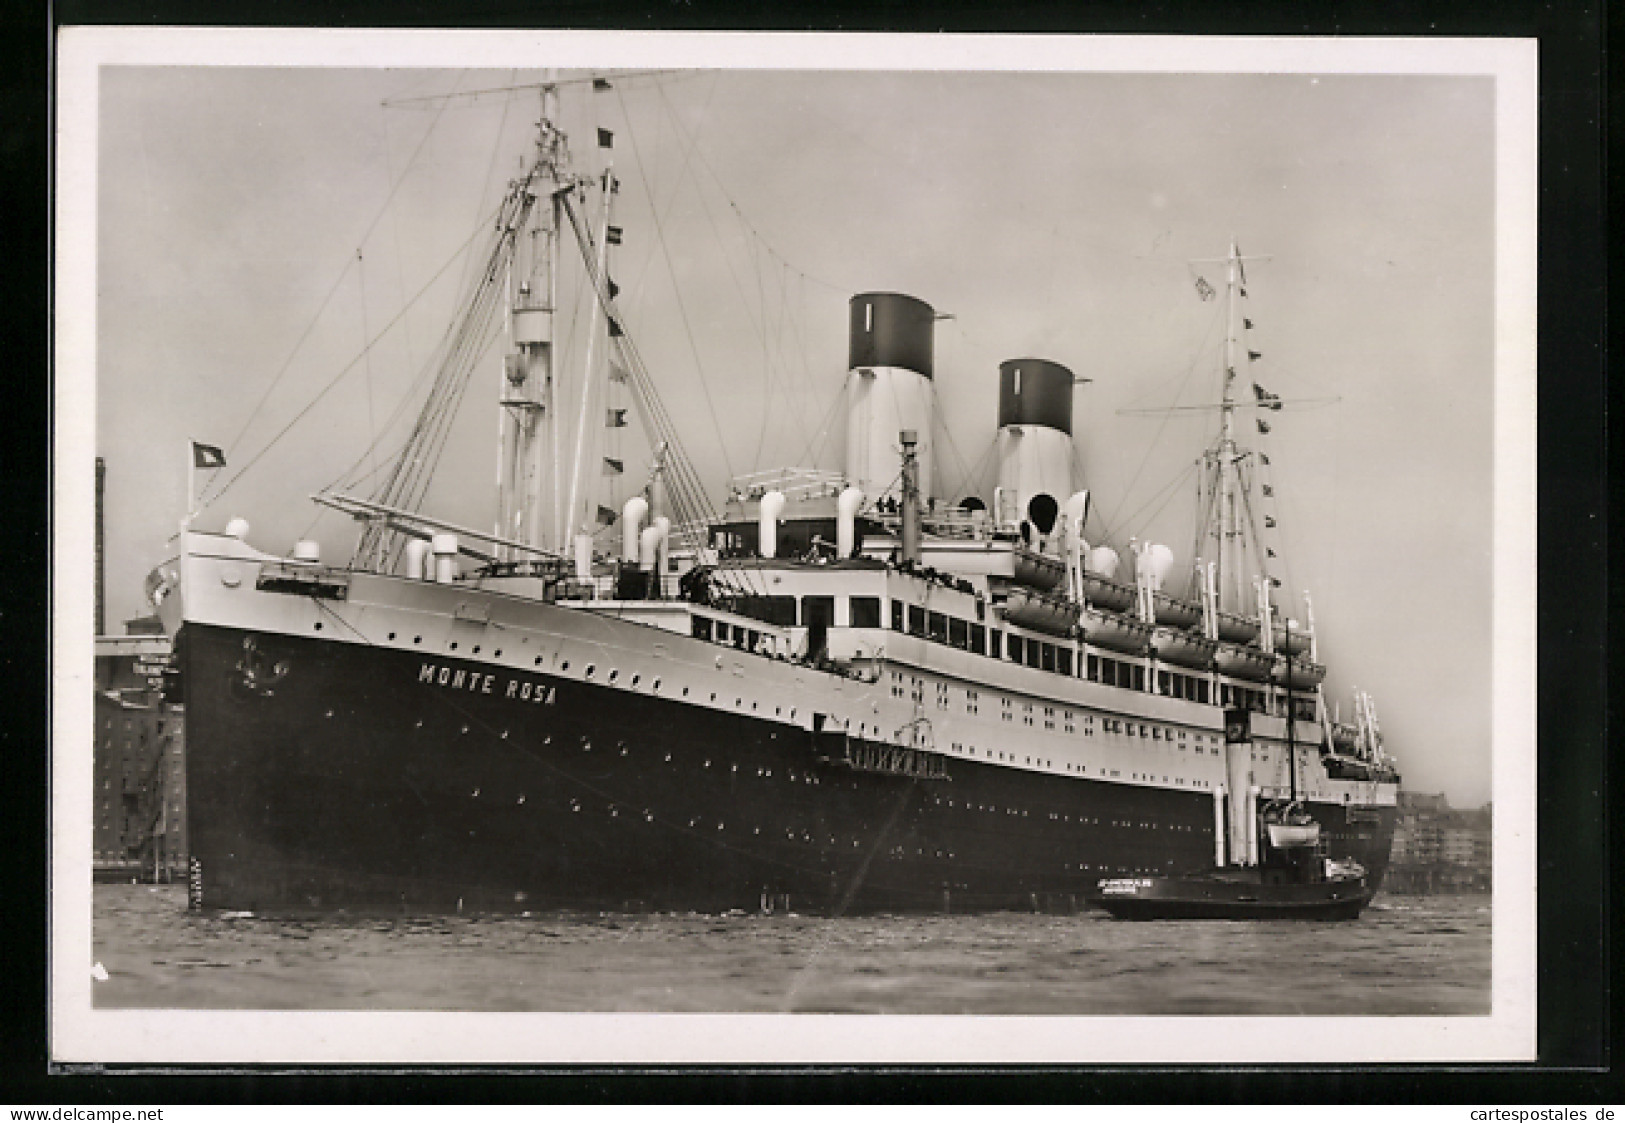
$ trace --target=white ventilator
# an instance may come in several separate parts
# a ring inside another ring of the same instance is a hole
[[[759,555],[764,558],[776,558],[778,520],[784,509],[786,500],[784,494],[777,490],[770,490],[761,497],[759,504]]]
[[[642,495],[634,495],[625,502],[622,511],[622,556],[624,561],[636,564],[639,558],[639,538],[643,521],[649,510],[649,505]]]
[[[837,500],[837,552],[839,557],[844,559],[852,556],[857,546],[856,527],[856,519],[863,506],[865,495],[861,488],[853,486],[843,490]]]

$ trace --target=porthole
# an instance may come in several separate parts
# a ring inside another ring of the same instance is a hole
[[[608,672],[607,681],[612,684],[616,682],[618,678],[618,669],[613,668]]]
[[[320,621],[314,622],[314,630],[319,631],[323,629],[323,625]]]
[[[658,677],[651,682],[651,690],[655,692],[659,691],[661,687],[661,680]]]
[[[595,665],[590,663],[584,668],[583,677],[591,679],[595,673]]]
[[[449,644],[449,650],[456,650],[458,647],[458,643],[454,641]]]
[[[534,665],[538,666],[542,664],[543,660],[543,656],[537,655],[534,660]]]
[[[396,638],[396,633],[392,631],[392,632],[388,633],[388,639],[392,641]]]
[[[635,687],[639,684],[641,676],[635,673],[630,680],[630,686]]]
[[[472,649],[472,654],[478,654],[481,649],[480,645],[475,645]]]
[[[568,660],[563,660],[560,664],[560,671],[568,671],[570,664]]]
[[[502,650],[498,649],[493,653],[493,658],[500,658],[502,654]]]

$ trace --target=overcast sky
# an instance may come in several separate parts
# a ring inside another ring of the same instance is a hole
[[[1166,542],[1189,564],[1194,496],[1180,475],[1206,442],[1211,415],[1123,416],[1121,410],[1212,401],[1218,385],[1219,304],[1199,299],[1194,258],[1223,256],[1230,238],[1265,260],[1248,267],[1251,375],[1272,392],[1321,404],[1269,416],[1272,434],[1254,439],[1272,458],[1283,579],[1312,593],[1333,698],[1369,689],[1408,784],[1471,806],[1489,798],[1495,102],[1490,78],[1323,75],[764,73],[709,71],[622,82],[566,114],[578,158],[597,161],[589,125],[613,128],[625,239],[615,266],[630,329],[717,503],[726,475],[793,462],[840,468],[843,426],[824,428],[845,376],[847,298],[862,290],[907,291],[954,317],[937,328],[939,495],[989,494],[998,362],[1028,355],[1056,360],[1093,381],[1077,391],[1075,431],[1102,538],[1123,551],[1131,533]],[[527,148],[539,104],[535,94],[387,109],[382,100],[537,81],[539,71],[106,68],[100,93],[97,452],[108,460],[108,594],[110,627],[144,610],[140,584],[181,517],[188,437],[225,446],[223,482],[260,457],[199,520],[208,527],[242,514],[258,547],[281,552],[312,532],[332,562],[347,558],[354,531],[304,498],[347,471],[404,398],[444,325],[466,266],[454,253],[479,227]],[[490,524],[498,355],[492,352],[468,397],[429,508],[460,523]],[[266,446],[393,319],[396,325],[284,437]],[[627,487],[641,482],[641,430],[626,429]]]

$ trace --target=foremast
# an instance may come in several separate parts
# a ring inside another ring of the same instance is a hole
[[[558,431],[554,325],[558,288],[557,248],[563,207],[561,195],[574,187],[567,139],[554,123],[558,114],[558,86],[550,81],[542,86],[536,157],[531,171],[512,187],[537,203],[528,210],[528,227],[516,234],[507,269],[507,344],[499,390],[499,439],[496,536],[560,552],[564,538],[561,489],[562,451]],[[503,560],[512,560],[513,551],[502,548]]]

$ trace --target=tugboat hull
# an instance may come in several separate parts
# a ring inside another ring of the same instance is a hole
[[[1302,920],[1334,921],[1356,919],[1374,893],[1366,877],[1348,877],[1307,884],[1266,884],[1254,879],[1234,879],[1209,873],[1184,877],[1151,877],[1102,880],[1091,903],[1124,920]]]

